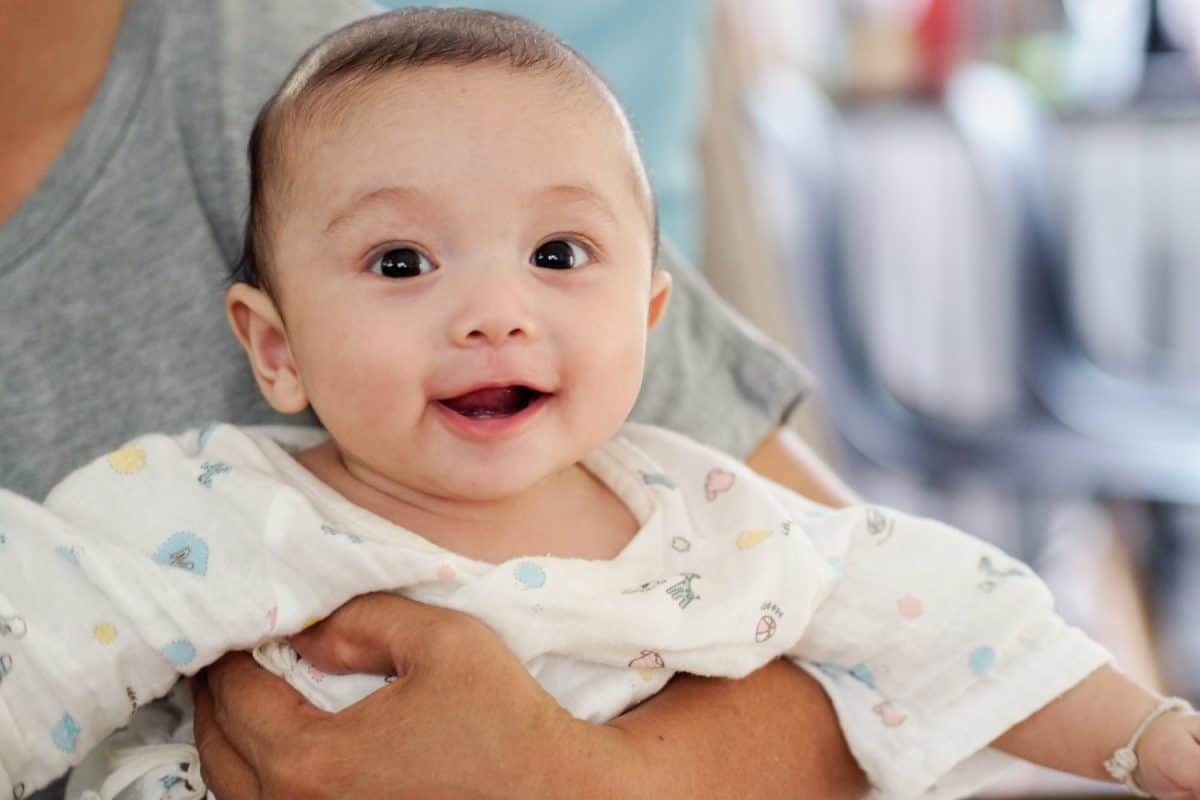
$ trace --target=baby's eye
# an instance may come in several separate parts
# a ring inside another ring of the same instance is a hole
[[[536,249],[531,258],[531,263],[536,266],[551,269],[570,269],[582,266],[590,262],[591,258],[587,251],[580,245],[563,239],[557,239],[543,243]]]
[[[404,278],[415,277],[429,273],[439,268],[432,261],[419,251],[411,247],[401,247],[388,250],[381,254],[372,264],[371,271],[388,278]]]

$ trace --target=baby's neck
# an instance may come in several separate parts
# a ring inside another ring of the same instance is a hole
[[[540,555],[604,560],[618,555],[639,527],[630,510],[612,491],[579,463],[547,478],[520,495],[489,503],[458,503],[440,498],[425,503],[419,498],[394,496],[359,479],[345,464],[332,440],[297,454],[296,459],[315,476],[356,505],[416,533],[439,546],[472,559],[496,563],[523,556]]]

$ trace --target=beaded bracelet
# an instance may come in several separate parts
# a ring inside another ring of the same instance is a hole
[[[1159,701],[1156,707],[1144,717],[1135,729],[1128,743],[1114,752],[1111,758],[1104,762],[1104,766],[1111,777],[1120,782],[1136,796],[1146,798],[1151,796],[1142,789],[1132,777],[1139,765],[1136,748],[1147,729],[1157,718],[1171,711],[1191,712],[1193,709],[1189,702],[1179,697],[1169,697]]]

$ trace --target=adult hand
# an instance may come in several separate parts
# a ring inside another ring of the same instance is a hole
[[[568,774],[613,775],[605,759],[627,771],[638,763],[621,731],[579,722],[564,711],[484,625],[465,615],[384,594],[356,598],[319,625],[293,639],[295,646],[318,668],[331,673],[359,672],[397,675],[396,680],[364,700],[334,715],[315,709],[283,681],[258,667],[245,653],[226,656],[195,681],[197,741],[206,782],[220,800],[325,798],[335,796],[407,798],[469,797],[618,796],[624,793],[595,782],[579,787]],[[541,758],[550,747],[562,762],[547,765]]]
[[[571,719],[536,683],[488,629],[471,618],[382,593],[356,598],[319,625],[294,638],[294,644],[316,667],[331,673],[350,671],[398,674],[394,682],[338,714],[322,713],[244,654],[229,655],[196,680],[196,733],[205,779],[219,800],[351,796],[405,798],[471,797],[688,798],[861,797],[866,785],[841,736],[831,706],[816,681],[787,663],[777,662],[739,681],[680,677],[652,699],[604,726]]]

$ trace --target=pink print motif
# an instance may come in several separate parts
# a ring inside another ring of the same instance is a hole
[[[718,468],[713,468],[707,475],[705,483],[705,493],[706,499],[710,502],[714,501],[719,494],[729,491],[733,486],[735,479],[735,475],[731,473]]]
[[[311,680],[319,684],[326,677],[326,673],[320,670],[311,664],[306,665],[306,671]]]
[[[887,727],[896,727],[902,724],[906,720],[907,715],[898,709],[889,701],[885,701],[874,706],[873,710],[880,718],[883,724]]]
[[[269,624],[270,630],[274,630],[277,626],[278,610],[278,606],[270,608],[266,615]]]
[[[453,567],[448,564],[442,564],[437,571],[437,578],[444,582],[454,581],[456,573]]]
[[[918,596],[911,594],[907,594],[897,600],[897,606],[900,616],[906,619],[911,620],[919,618],[923,612],[923,602]]]
[[[661,669],[665,668],[665,662],[659,653],[651,650],[642,650],[640,655],[629,662],[629,667],[639,669]]]

